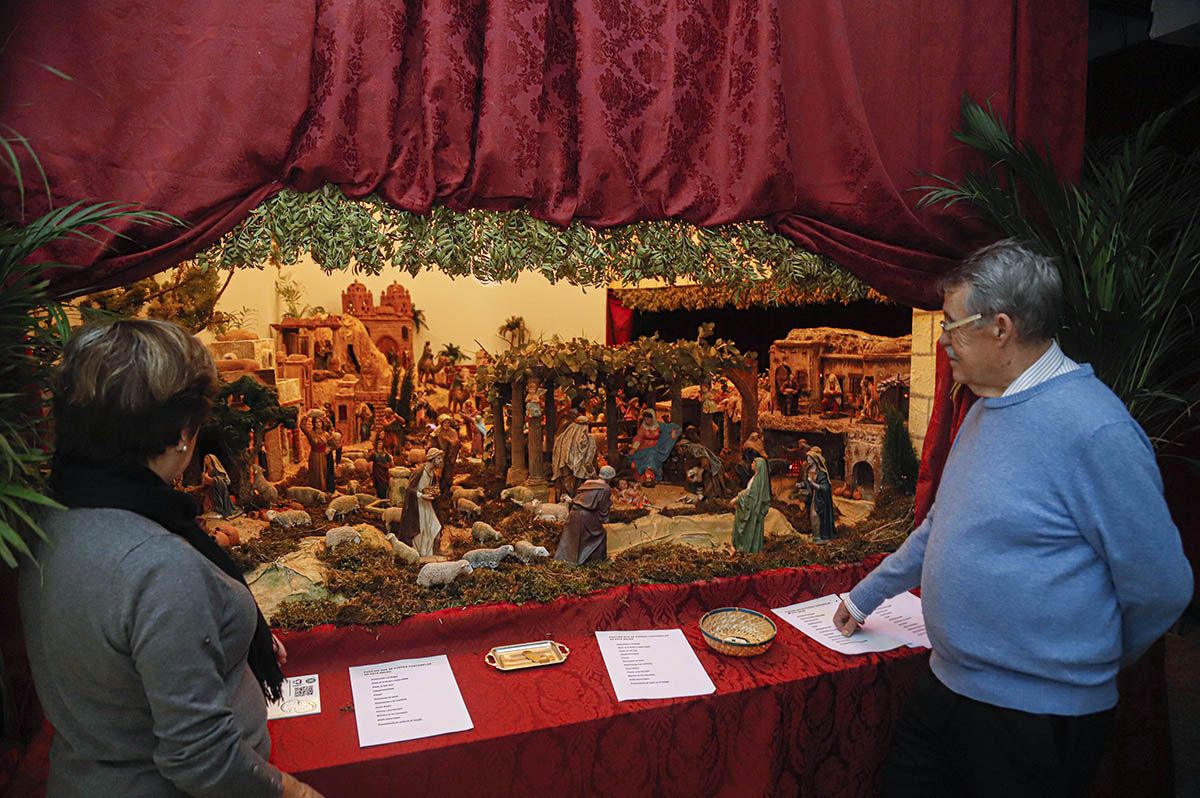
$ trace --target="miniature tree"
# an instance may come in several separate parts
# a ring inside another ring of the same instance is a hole
[[[245,506],[251,494],[251,465],[258,461],[266,433],[280,426],[290,429],[296,429],[298,412],[297,407],[281,407],[275,390],[248,376],[244,376],[234,382],[223,385],[216,398],[209,428],[214,432],[222,450],[218,454],[227,466],[233,464],[235,468],[226,468],[230,473],[233,491],[238,495],[240,505]]]
[[[892,408],[886,412],[886,427],[882,455],[882,484],[891,488],[905,495],[915,494],[919,465],[919,459],[916,453],[906,424],[902,416]]]
[[[398,396],[395,389],[395,376],[393,380],[393,386],[391,407],[404,421],[407,426],[411,422],[413,413],[413,400],[414,386],[412,369],[405,369]],[[399,371],[398,366],[394,371],[394,376]]]

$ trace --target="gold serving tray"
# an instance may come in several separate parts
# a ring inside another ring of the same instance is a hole
[[[559,664],[565,661],[570,652],[568,647],[550,640],[495,647],[485,657],[485,662],[498,670],[508,671]]]

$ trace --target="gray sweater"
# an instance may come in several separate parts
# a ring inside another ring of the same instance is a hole
[[[140,515],[117,509],[76,509],[46,513],[44,526],[52,545],[39,545],[36,555],[43,568],[23,567],[20,577],[20,602],[26,640],[38,695],[55,730],[48,790],[50,798],[65,796],[279,796],[282,775],[266,761],[270,749],[264,696],[246,661],[256,622],[255,602],[247,589],[220,571],[183,539]]]

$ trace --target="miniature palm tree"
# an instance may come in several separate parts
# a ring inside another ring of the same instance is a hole
[[[414,306],[412,309],[412,318],[414,330],[414,333],[419,333],[424,330],[428,329],[425,312],[421,309]]]
[[[466,358],[466,355],[458,345],[451,343],[446,343],[439,352],[438,356],[444,358],[452,364],[457,364]]]
[[[518,348],[524,345],[528,339],[528,329],[522,316],[511,316],[501,326],[498,331],[499,336],[507,342],[511,348]]]

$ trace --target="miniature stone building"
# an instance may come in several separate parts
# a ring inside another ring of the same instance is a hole
[[[415,334],[412,302],[408,291],[398,283],[391,284],[381,296],[379,305],[375,305],[372,293],[360,282],[355,281],[342,294],[342,314],[353,316],[363,323],[376,347],[385,354],[395,354],[401,366],[405,368],[412,366],[414,355],[413,345]]]
[[[864,382],[874,382],[881,410],[894,409],[907,419],[911,358],[911,336],[893,338],[856,331],[821,327],[792,330],[786,338],[776,341],[770,349],[769,368],[770,410],[759,417],[771,456],[799,457],[803,449],[799,442],[821,446],[832,475],[872,495],[880,483],[884,427],[879,418],[861,418],[866,400]],[[840,393],[838,412],[823,410],[823,395],[831,377]],[[779,389],[790,379],[792,384],[786,393]]]

